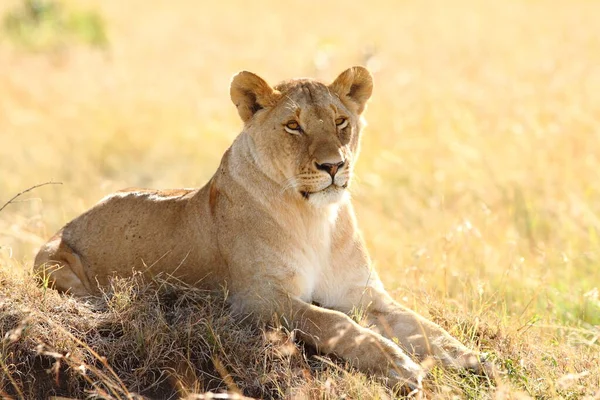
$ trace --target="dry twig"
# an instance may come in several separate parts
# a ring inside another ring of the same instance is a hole
[[[32,186],[18,193],[10,199],[0,207],[0,212],[7,206],[12,203],[19,197],[24,194],[42,186],[56,184],[62,184],[62,182],[56,182],[48,181],[50,182],[46,182]]]

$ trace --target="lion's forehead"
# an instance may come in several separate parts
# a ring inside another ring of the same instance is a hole
[[[284,94],[287,94],[296,91],[302,91],[306,89],[314,91],[323,90],[328,90],[327,86],[321,82],[313,79],[305,78],[301,78],[284,81],[279,83],[273,88]]]
[[[287,81],[279,84],[274,88],[282,94],[283,101],[287,107],[301,108],[310,107],[310,106],[329,109],[333,106],[340,103],[336,95],[332,93],[326,85],[318,81],[306,79],[295,79],[297,80]]]

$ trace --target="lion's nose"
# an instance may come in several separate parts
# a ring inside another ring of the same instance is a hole
[[[315,162],[317,170],[321,170],[326,172],[333,178],[340,168],[341,169],[344,165],[345,163],[346,162],[342,161],[335,164],[329,163],[325,163],[320,164]]]

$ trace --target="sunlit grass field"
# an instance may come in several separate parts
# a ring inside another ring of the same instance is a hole
[[[425,393],[432,398],[519,398],[600,398],[600,5],[597,1],[368,1],[289,1],[239,2],[75,0],[62,2],[65,9],[93,11],[102,17],[107,42],[98,47],[76,39],[53,39],[36,46],[19,43],[0,33],[0,205],[22,190],[43,182],[61,182],[28,192],[0,212],[0,283],[33,284],[22,272],[29,270],[37,248],[65,223],[114,190],[132,186],[163,188],[202,186],[216,170],[221,156],[242,127],[229,95],[229,80],[240,69],[255,72],[271,83],[304,75],[330,81],[350,65],[366,65],[375,77],[375,90],[365,115],[367,122],[352,195],[359,222],[380,275],[397,300],[432,318],[473,347],[489,353],[501,371],[493,382],[475,383],[434,374]],[[331,392],[331,381],[316,379],[310,392],[289,391],[281,397],[336,398],[349,390],[351,398],[387,395],[366,385],[361,396],[359,374],[353,373],[354,387]],[[0,16],[19,6],[20,0],[1,1]],[[0,291],[0,311],[10,303],[12,290]]]

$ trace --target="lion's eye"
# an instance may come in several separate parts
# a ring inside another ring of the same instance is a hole
[[[335,123],[339,130],[340,129],[344,129],[348,124],[348,119],[344,117],[340,117],[335,120]]]
[[[300,134],[302,130],[298,122],[293,120],[291,121],[290,121],[285,125],[285,129],[288,133],[295,134]]]

